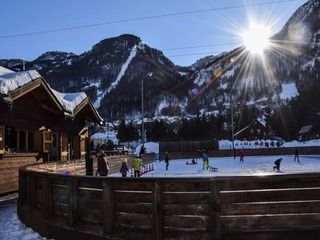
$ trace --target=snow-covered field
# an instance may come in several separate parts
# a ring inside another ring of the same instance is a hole
[[[312,172],[320,173],[320,156],[316,155],[303,155],[299,156],[300,162],[294,161],[294,155],[288,155],[282,156],[244,156],[244,162],[240,162],[238,157],[235,158],[231,157],[209,158],[209,165],[218,168],[218,172],[212,172],[206,169],[203,170],[202,165],[203,162],[201,158],[197,158],[197,164],[193,165],[187,165],[186,162],[191,162],[191,159],[187,159],[173,160],[169,161],[169,169],[166,170],[164,161],[157,161],[154,165],[154,170],[146,173],[141,177],[202,177],[225,176],[244,176],[261,175],[284,174],[290,174]],[[274,161],[279,158],[282,158],[280,171],[273,171]],[[110,176],[120,177],[120,173],[117,173]]]

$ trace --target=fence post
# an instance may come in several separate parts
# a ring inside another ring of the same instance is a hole
[[[31,214],[35,207],[36,197],[36,183],[35,176],[32,174],[28,174],[27,177],[27,199],[28,213]]]
[[[69,178],[68,181],[67,195],[68,203],[68,216],[69,224],[72,226],[74,226],[77,220],[78,202],[77,195],[78,187],[78,183],[77,179]]]
[[[43,209],[43,216],[45,219],[51,216],[52,214],[52,188],[51,177],[49,176],[45,176],[43,180],[43,190],[42,188],[44,201],[43,204],[44,204]]]
[[[163,229],[163,225],[162,218],[163,212],[162,207],[163,205],[161,191],[160,183],[157,181],[156,181],[154,186],[153,195],[153,232],[154,236],[153,239],[160,240],[162,239]]]
[[[212,232],[211,232],[213,240],[221,240],[221,215],[220,196],[220,190],[218,182],[215,179],[210,181],[210,214],[212,221]]]
[[[113,190],[109,181],[106,180],[108,179],[104,179],[103,184],[103,201],[105,208],[103,223],[104,230],[106,234],[110,234],[113,232],[113,228],[115,220],[114,210],[115,206],[114,205]]]

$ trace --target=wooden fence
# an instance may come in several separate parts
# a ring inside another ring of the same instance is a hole
[[[18,215],[21,221],[45,237],[57,239],[164,239],[168,240],[179,239],[203,240],[208,239],[218,240],[241,239],[251,240],[256,239],[294,239],[313,240],[318,238],[320,233],[320,174],[281,175],[271,176],[192,178],[107,178],[87,176],[70,176],[31,171],[21,168],[20,173],[20,182],[18,206]]]
[[[0,159],[0,195],[3,194],[16,191],[18,190],[19,180],[19,168],[26,165],[36,163],[36,154],[33,153],[27,154],[11,153],[13,154],[7,154],[2,156],[2,159]]]

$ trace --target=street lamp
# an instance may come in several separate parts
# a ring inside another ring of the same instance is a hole
[[[141,101],[142,117],[142,135],[141,133],[142,140],[141,138],[142,142],[142,146],[144,147],[145,138],[144,121],[144,83],[143,85],[144,78],[142,78],[141,85]],[[146,75],[150,77],[154,74],[151,72],[150,72]]]

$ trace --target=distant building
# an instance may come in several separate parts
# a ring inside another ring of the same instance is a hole
[[[316,134],[312,125],[305,125],[307,126],[303,126],[298,133],[298,140],[301,141],[305,141],[316,138]]]
[[[256,119],[254,119],[251,124],[242,129],[234,134],[234,138],[238,140],[249,141],[261,139],[263,139],[265,134],[266,128],[265,124]]]

